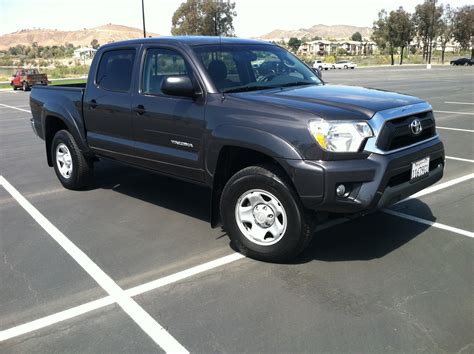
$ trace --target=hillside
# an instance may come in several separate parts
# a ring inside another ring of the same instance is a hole
[[[144,35],[141,29],[119,25],[112,24],[108,24],[98,27],[73,31],[65,31],[50,29],[30,29],[22,30],[12,33],[0,36],[0,50],[8,49],[10,47],[18,45],[30,45],[35,42],[42,46],[62,45],[66,43],[71,43],[75,46],[89,46],[93,39],[97,39],[100,45],[115,41],[137,38],[140,38]],[[147,33],[148,36],[159,36],[158,34],[152,33]]]
[[[258,37],[256,37],[261,39],[278,41],[282,39],[286,41],[291,37],[295,37],[300,39],[304,37],[311,38],[318,36],[323,38],[346,39],[350,38],[354,32],[360,32],[363,38],[369,38],[372,32],[371,27],[362,27],[346,25],[326,25],[318,24],[307,29],[289,30],[282,30],[278,29]]]

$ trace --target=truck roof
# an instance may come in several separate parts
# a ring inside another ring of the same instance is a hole
[[[108,48],[116,46],[121,46],[129,44],[145,44],[153,43],[157,44],[174,43],[181,43],[193,46],[193,45],[218,44],[225,44],[273,44],[271,43],[259,40],[248,39],[244,39],[233,37],[202,36],[163,36],[161,37],[155,37],[135,39],[116,42],[107,44],[102,46]]]

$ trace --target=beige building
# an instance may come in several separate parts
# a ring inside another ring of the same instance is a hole
[[[335,41],[323,40],[316,40],[314,41],[306,42],[302,44],[298,50],[298,54],[303,55],[310,55],[323,56],[337,54],[338,50],[342,49],[346,51],[348,55],[372,55],[376,48],[375,42],[369,41],[361,41],[363,42],[348,40]]]

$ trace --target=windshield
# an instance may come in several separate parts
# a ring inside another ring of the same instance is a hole
[[[314,72],[293,55],[282,48],[272,45],[235,45],[209,45],[195,46],[193,49],[202,62],[217,89],[221,92],[238,92],[273,88],[304,85],[319,85],[323,83]]]

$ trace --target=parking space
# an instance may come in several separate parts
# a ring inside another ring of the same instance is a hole
[[[438,188],[391,207],[399,216],[382,212],[329,226],[323,224],[307,251],[291,264],[280,265],[257,262],[234,254],[222,229],[210,229],[209,221],[210,190],[109,162],[97,163],[95,184],[86,191],[76,192],[63,189],[46,162],[43,143],[31,132],[28,109],[29,92],[0,92],[0,175],[117,286],[114,294],[55,239],[4,187],[0,187],[0,350],[12,352],[40,351],[125,352],[149,352],[172,348],[194,352],[413,352],[468,352],[474,349],[474,275],[474,242],[473,238],[474,182],[473,106],[474,72],[471,68],[436,67],[431,70],[411,67],[324,71],[324,78],[332,84],[350,84],[397,91],[418,96],[432,103],[448,157],[445,175]],[[167,335],[172,336],[180,346],[165,346],[173,342]]]
[[[0,314],[2,329],[12,327],[61,310],[65,308],[82,304],[84,300],[89,301],[106,295],[89,276],[79,268],[71,258],[59,248],[49,236],[16,202],[9,208],[2,208],[1,220],[0,281],[1,285],[0,290]],[[6,194],[5,190],[1,187],[0,197],[4,198]]]

